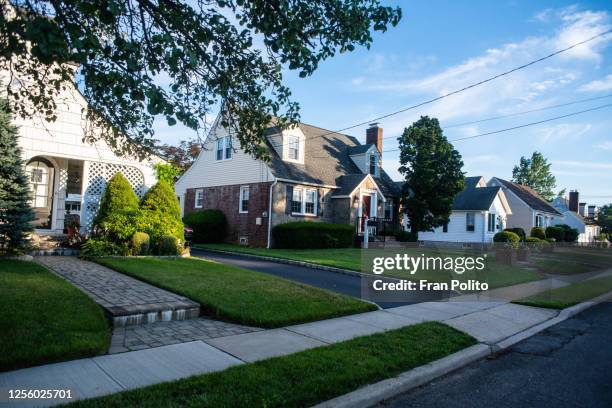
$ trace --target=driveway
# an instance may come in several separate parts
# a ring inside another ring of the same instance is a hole
[[[383,403],[379,407],[531,407],[612,407],[612,348],[610,344],[612,337],[612,303],[606,302],[512,347],[509,352],[493,359],[479,361],[427,385]]]
[[[362,277],[344,274],[294,265],[279,263],[247,257],[239,255],[218,253],[192,248],[191,252],[192,256],[210,259],[222,263],[246,269],[275,275],[283,278],[354,297],[361,298],[362,288]],[[376,302],[381,308],[388,308],[440,299],[445,295],[440,292],[419,291],[405,296],[405,301],[399,302]],[[387,280],[378,276],[374,279]]]

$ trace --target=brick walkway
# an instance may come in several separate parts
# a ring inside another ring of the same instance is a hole
[[[146,325],[115,328],[113,332],[109,354],[138,350],[175,344],[198,340],[203,340],[263,330],[258,328],[244,326],[202,318],[180,321],[158,322]]]
[[[180,320],[198,317],[200,305],[187,298],[156,287],[117,272],[111,269],[98,264],[67,256],[44,256],[35,258],[39,263],[59,274],[89,295],[92,299],[107,311],[113,318],[114,326],[120,326],[153,322],[161,320]]]

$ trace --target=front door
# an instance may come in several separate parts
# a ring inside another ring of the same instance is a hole
[[[42,158],[33,158],[26,166],[26,171],[29,181],[31,193],[31,205],[35,213],[35,219],[33,222],[34,228],[45,229],[50,229],[52,221],[53,195],[54,171],[53,165],[47,160]]]
[[[361,226],[361,230],[363,233],[365,226],[365,219],[366,215],[369,219],[371,212],[371,196],[369,195],[363,195],[362,197]]]

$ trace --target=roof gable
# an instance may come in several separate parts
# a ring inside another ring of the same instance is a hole
[[[527,186],[505,180],[495,177],[494,179],[498,181],[501,185],[505,187],[518,197],[522,201],[531,208],[535,210],[549,213],[557,215],[563,215],[558,211],[545,200],[534,190]]]
[[[456,195],[453,204],[453,210],[462,211],[488,211],[501,189],[501,187],[474,187],[472,188],[467,188]]]

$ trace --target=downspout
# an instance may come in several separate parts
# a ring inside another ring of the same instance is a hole
[[[270,249],[271,247],[271,236],[272,220],[272,216],[273,212],[272,211],[273,193],[274,187],[277,185],[278,181],[275,177],[273,184],[271,184],[269,194],[269,200],[268,221],[267,243],[267,248]]]

